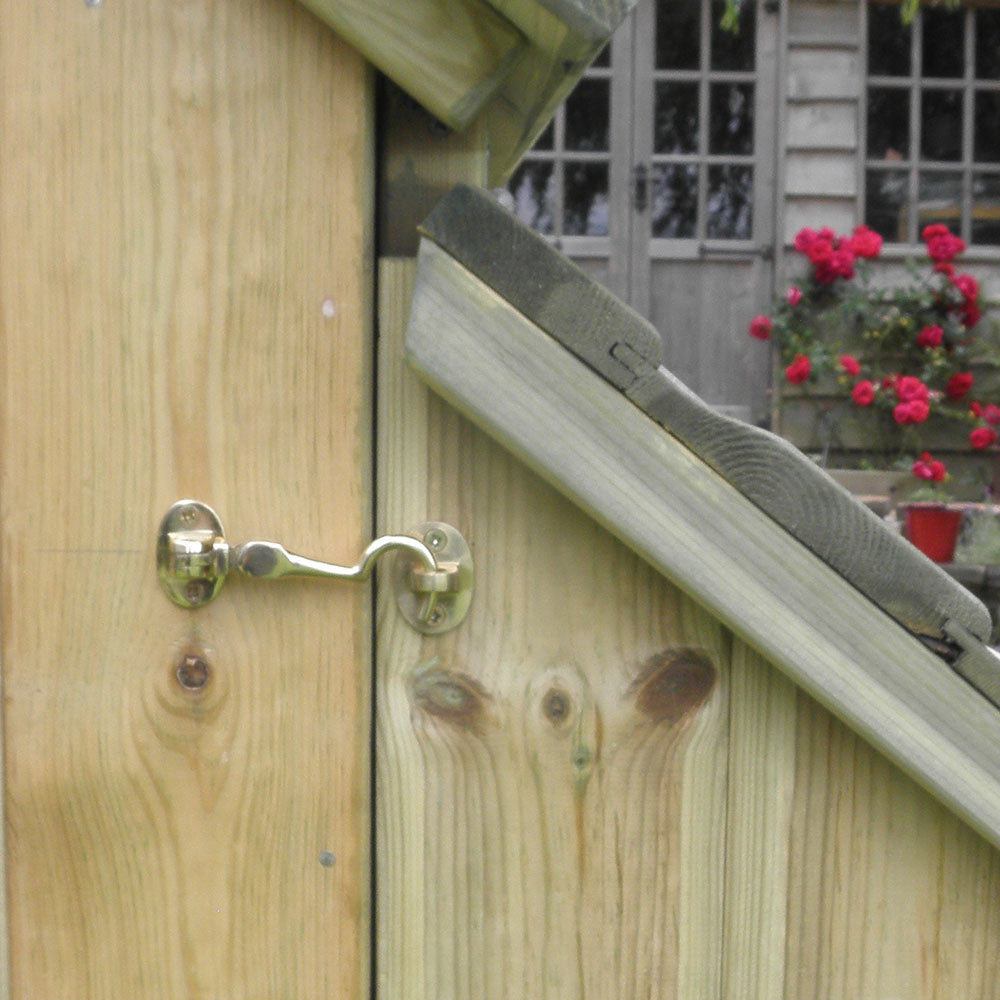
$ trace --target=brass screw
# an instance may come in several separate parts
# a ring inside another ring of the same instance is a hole
[[[209,677],[209,666],[206,660],[195,654],[186,654],[181,659],[177,667],[176,676],[179,684],[188,691],[199,691],[205,687]]]

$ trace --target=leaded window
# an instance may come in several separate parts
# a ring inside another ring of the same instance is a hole
[[[674,0],[661,4],[657,24],[653,74],[654,106],[651,189],[651,235],[655,238],[727,240],[750,240],[753,226],[755,71],[755,4],[743,3],[739,31],[731,32],[720,27],[722,1]]]
[[[585,74],[565,103],[559,108],[553,120],[509,180],[507,188],[513,198],[516,214],[529,225],[548,236],[607,236],[609,231],[609,169],[611,150],[610,126],[611,121],[609,48],[605,48]]]
[[[867,9],[867,62],[864,207],[865,220],[889,242],[914,243],[928,223],[944,223],[971,244],[1000,246],[1000,6],[974,6],[956,10],[925,6],[907,28],[901,24],[898,4],[871,2]]]

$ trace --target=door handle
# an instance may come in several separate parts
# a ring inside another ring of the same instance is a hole
[[[294,576],[356,581],[367,581],[381,555],[395,553],[393,572],[395,596],[402,615],[414,628],[426,634],[438,634],[455,627],[464,619],[471,601],[474,575],[471,551],[458,530],[441,522],[429,522],[418,527],[419,538],[412,535],[385,535],[370,542],[354,565],[340,565],[296,555],[277,542],[255,540],[232,546],[226,541],[219,517],[210,506],[195,500],[180,500],[171,506],[160,523],[156,551],[158,576],[165,593],[175,604],[190,609],[202,607],[217,596],[228,574],[234,570],[249,577],[271,580]]]

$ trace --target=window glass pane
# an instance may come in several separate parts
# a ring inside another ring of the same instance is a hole
[[[512,196],[514,212],[520,220],[537,231],[547,235],[553,235],[554,209],[554,165],[549,162],[533,162],[527,159],[516,170],[506,185]]]
[[[868,75],[885,76],[906,76],[910,75],[911,29],[901,24],[898,4],[874,3],[869,6],[868,45]]]
[[[924,90],[921,96],[921,139],[920,148],[921,158],[932,160],[959,160],[961,156],[962,97],[960,90]]]
[[[918,210],[917,233],[921,233],[926,225],[934,223],[943,223],[956,233],[961,232],[962,178],[961,173],[945,172],[921,172],[918,179]]]
[[[707,238],[730,239],[751,239],[752,231],[753,173],[751,167],[733,165],[711,166],[708,172],[708,187],[706,209],[706,234]]]
[[[976,174],[973,179],[973,194],[974,198],[973,215],[971,222],[971,241],[977,244],[1000,244],[1000,175]]]
[[[567,162],[564,166],[565,199],[563,233],[569,235],[608,236],[608,167],[606,163],[575,163]]]
[[[753,70],[755,61],[756,5],[754,0],[744,0],[740,7],[739,26],[736,32],[722,28],[720,24],[725,6],[724,0],[714,0],[711,19],[711,56],[710,65],[713,70],[746,71]]]
[[[975,95],[974,139],[974,159],[979,162],[1000,162],[1000,92],[980,92]],[[999,61],[1000,53],[996,53]]]
[[[867,129],[867,156],[871,159],[885,159],[889,160],[907,158],[910,150],[910,91],[905,89],[872,87],[868,92]]]
[[[906,215],[906,209],[908,202],[908,176],[905,171],[889,170],[868,170],[866,174],[865,195],[865,222],[886,240],[894,242],[906,241],[908,225]]]
[[[692,164],[662,164],[653,166],[651,178],[651,229],[653,237],[668,238],[690,238],[695,235],[697,214],[697,167]]]
[[[607,150],[609,146],[609,81],[601,79],[585,79],[581,80],[568,99],[565,106],[565,136],[564,145],[567,150],[584,151]]]
[[[553,119],[535,142],[532,148],[538,150],[552,150],[554,146],[554,139],[555,123]]]
[[[710,110],[709,151],[713,154],[749,154],[753,152],[753,104],[754,86],[750,84],[712,84],[710,90]]]
[[[699,124],[698,101],[698,85],[694,83],[673,83],[657,82],[655,89],[654,153],[696,153],[698,149],[698,130]]]
[[[922,72],[924,77],[939,78],[955,78],[964,76],[964,33],[965,11],[953,11],[940,8],[925,8],[923,12],[922,55]]]
[[[605,46],[595,58],[592,64],[595,67],[610,67],[610,52],[611,46],[610,43]]]
[[[975,49],[976,55],[975,74],[978,79],[1000,79],[1000,8],[978,8],[975,13]]]
[[[699,0],[658,0],[656,22],[656,67],[663,69],[699,69],[701,4]]]

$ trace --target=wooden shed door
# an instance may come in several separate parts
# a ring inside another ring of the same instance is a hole
[[[370,81],[363,61],[300,5],[284,0],[210,0],[133,3],[93,0],[4,0],[0,16],[0,302],[3,722],[11,996],[17,998],[264,1000],[361,997],[366,989],[368,595],[354,585],[229,584],[213,605],[192,613],[170,605],[157,583],[154,553],[157,524],[171,502],[188,495],[214,505],[233,541],[274,537],[309,555],[353,561],[369,536],[369,374],[365,355],[369,302]]]

